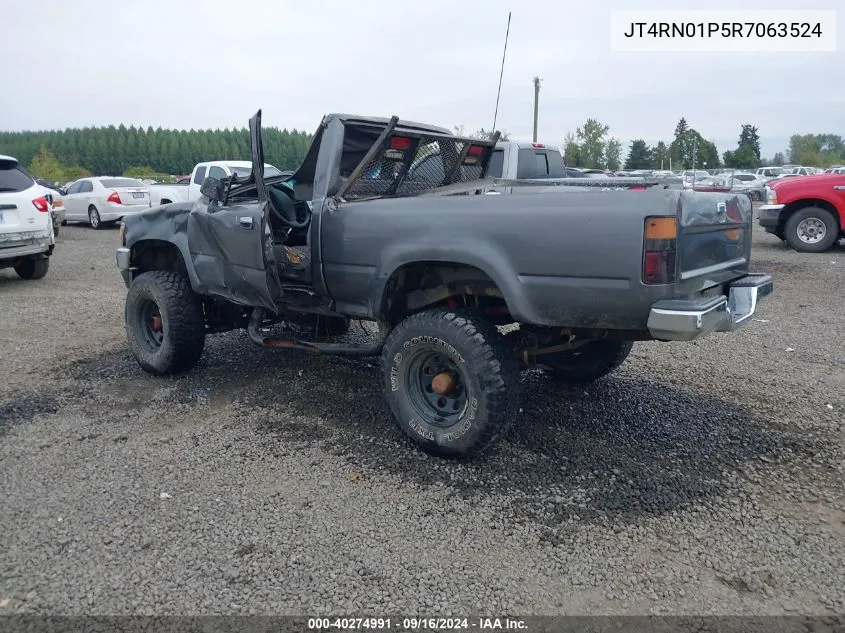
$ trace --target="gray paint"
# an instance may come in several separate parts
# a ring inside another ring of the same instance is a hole
[[[751,206],[745,195],[696,193],[656,188],[646,191],[570,191],[560,196],[560,187],[526,187],[534,192],[532,196],[463,195],[396,198],[343,203],[326,196],[341,183],[338,171],[345,122],[341,116],[326,117],[316,136],[319,143],[296,173],[306,179],[312,168],[314,213],[308,235],[315,292],[333,300],[336,311],[356,317],[380,319],[387,279],[403,265],[415,262],[446,262],[474,266],[488,275],[499,287],[515,320],[539,325],[644,330],[651,305],[660,299],[691,298],[705,289],[725,283],[749,271]],[[250,305],[279,309],[280,296],[264,204],[255,201],[220,207],[202,197],[195,205],[173,204],[127,219],[127,247],[142,239],[163,239],[175,243],[184,257],[194,290]],[[641,282],[644,218],[657,215],[679,217],[678,258],[683,279],[675,284],[648,287]],[[726,237],[726,228],[743,227],[746,238],[738,245]],[[241,217],[252,218],[252,229],[240,225]]]
[[[384,287],[391,274],[403,265],[417,261],[453,262],[478,267],[497,283],[515,320],[542,325],[644,329],[650,305],[661,298],[689,297],[707,287],[734,279],[747,271],[750,242],[741,243],[737,262],[720,270],[730,240],[725,240],[723,228],[736,224],[716,222],[718,202],[730,202],[739,215],[738,226],[750,227],[750,206],[745,196],[688,193],[675,190],[642,191],[539,193],[516,200],[508,196],[463,196],[385,200],[344,204],[336,211],[322,214],[321,245],[326,286],[331,296],[353,314],[378,318]],[[645,286],[641,281],[644,218],[653,215],[675,215],[680,208],[682,229],[679,238],[679,259],[689,277],[677,286]],[[700,262],[714,260],[718,268],[698,270]],[[689,257],[692,265],[683,266]]]

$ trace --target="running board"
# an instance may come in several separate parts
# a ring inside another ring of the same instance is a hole
[[[250,340],[258,346],[269,349],[295,349],[328,356],[353,357],[367,357],[378,356],[381,352],[385,342],[386,336],[371,344],[318,343],[286,338],[263,337],[259,331],[264,312],[263,308],[255,308],[250,318],[247,329]]]

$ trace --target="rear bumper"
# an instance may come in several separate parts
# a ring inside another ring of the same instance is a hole
[[[784,209],[785,205],[781,204],[776,204],[768,205],[759,206],[758,213],[758,222],[760,226],[770,233],[774,233],[777,229],[779,223],[781,211]]]
[[[653,339],[668,341],[690,341],[713,331],[733,331],[746,323],[755,312],[758,302],[773,291],[773,284],[771,276],[766,274],[750,274],[731,282],[728,286],[727,295],[691,300],[664,300],[656,302],[651,308],[648,321],[648,329]]]
[[[27,235],[25,234],[0,235],[0,260],[6,260],[26,256],[40,254],[51,255],[54,244],[51,227],[51,234],[46,236],[41,235],[39,236],[17,237],[17,235]]]
[[[119,220],[125,217],[139,214],[150,209],[149,204],[137,205],[121,205],[110,203],[109,205],[99,210],[99,213],[101,221],[110,222]]]

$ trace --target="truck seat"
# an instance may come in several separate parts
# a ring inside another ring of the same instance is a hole
[[[300,283],[310,284],[311,278],[311,263],[309,249],[307,246],[296,246],[274,245],[274,253],[280,277],[293,280]]]

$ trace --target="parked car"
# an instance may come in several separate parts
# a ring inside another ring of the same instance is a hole
[[[783,168],[779,167],[761,167],[757,169],[756,174],[758,177],[767,181],[776,177],[780,175],[784,172]]]
[[[557,147],[541,143],[506,141],[497,143],[489,167],[489,176],[507,181],[514,180],[533,181],[534,187],[511,187],[506,184],[493,188],[490,193],[506,193],[510,194],[539,193],[550,191],[567,192],[592,189],[603,186],[622,189],[645,189],[652,186],[681,188],[680,180],[676,178],[662,178],[646,179],[631,177],[626,180],[606,175],[602,170],[587,170],[565,166],[562,155]],[[442,177],[442,167],[435,173]]]
[[[761,179],[755,174],[740,172],[729,171],[720,175],[718,178],[722,179],[730,191],[740,193],[744,193],[750,197],[753,201],[763,201],[766,197],[766,180]]]
[[[767,203],[758,209],[758,222],[766,231],[784,240],[796,251],[817,253],[827,251],[841,238],[845,236],[845,175],[835,174],[820,174],[804,177],[770,182],[767,194]]]
[[[49,190],[51,194],[47,196],[50,204],[54,228],[54,235],[58,236],[60,232],[60,227],[66,224],[66,211],[62,197],[63,193],[61,187],[52,184],[42,179],[35,179],[36,183]]]
[[[0,155],[0,268],[12,267],[21,279],[32,280],[43,278],[49,270],[49,259],[53,252],[55,243],[50,197],[55,193],[39,184],[34,179],[14,157]]]
[[[400,429],[422,449],[438,455],[474,455],[496,443],[514,419],[519,405],[519,367],[540,367],[565,382],[590,382],[619,368],[636,340],[690,341],[710,332],[734,330],[750,320],[760,299],[772,291],[771,276],[749,273],[751,246],[751,205],[746,195],[701,194],[679,190],[552,192],[523,196],[481,195],[495,185],[486,173],[495,148],[494,142],[455,137],[448,129],[400,120],[338,115],[324,117],[299,168],[293,174],[265,178],[260,111],[249,122],[252,170],[243,182],[206,177],[198,201],[162,206],[125,218],[115,260],[128,288],[124,312],[129,348],[143,370],[159,375],[188,370],[201,358],[207,333],[246,328],[249,340],[263,348],[306,351],[338,356],[382,356],[384,394]],[[345,331],[351,319],[376,321],[380,332],[374,343],[330,342],[324,335]],[[410,169],[435,149],[449,158],[442,180],[408,179]],[[282,325],[302,333],[291,337],[268,332],[272,325]],[[504,337],[495,326],[516,323],[519,329]],[[368,178],[366,173],[375,170],[396,177]]]
[[[107,225],[139,212],[149,207],[149,188],[137,179],[123,177],[104,176],[83,178],[74,182],[67,190],[64,200],[67,221],[86,222],[94,229],[100,229]]]
[[[178,202],[193,202],[199,198],[202,183],[207,176],[222,179],[234,175],[245,178],[249,175],[252,164],[248,161],[208,161],[197,164],[188,178],[179,178],[175,184],[158,184],[150,187],[150,193],[149,206],[156,206]],[[274,177],[282,173],[279,169],[269,164],[264,164],[265,177]]]

